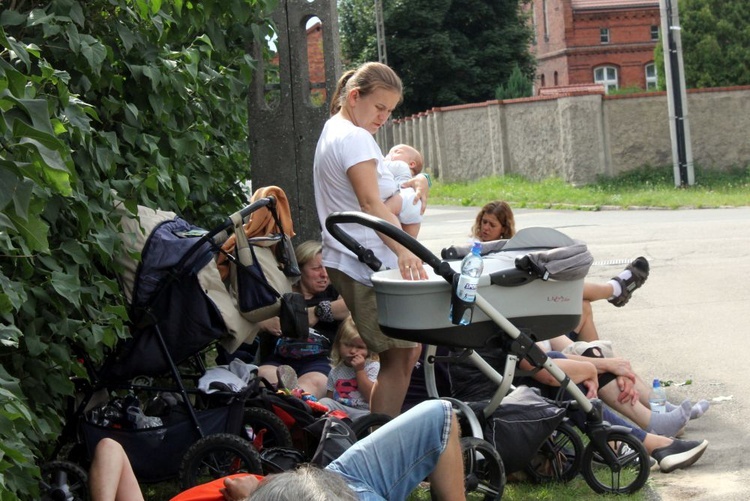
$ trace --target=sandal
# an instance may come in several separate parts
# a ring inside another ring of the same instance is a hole
[[[631,271],[631,277],[626,280],[618,276],[613,277],[613,280],[619,283],[621,287],[621,293],[617,296],[607,300],[617,307],[622,307],[628,302],[633,292],[644,284],[649,275],[650,267],[646,258],[641,256],[636,259],[626,266],[626,270]]]

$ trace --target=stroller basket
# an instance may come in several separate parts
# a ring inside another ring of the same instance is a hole
[[[96,444],[103,438],[113,439],[122,445],[132,465],[137,478],[144,483],[158,482],[177,476],[181,458],[198,437],[194,424],[187,414],[183,413],[173,417],[167,425],[150,428],[128,430],[101,426],[87,421],[82,424],[82,429],[89,456],[92,457]],[[231,406],[195,412],[205,436],[223,432],[227,429]]]

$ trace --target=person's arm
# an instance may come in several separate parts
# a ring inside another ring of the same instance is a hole
[[[354,165],[347,170],[347,174],[359,203],[362,211],[368,214],[382,219],[399,228],[400,224],[397,217],[389,211],[381,199],[377,179],[377,162],[373,159]],[[377,233],[388,248],[392,250],[398,259],[399,269],[403,278],[407,280],[421,279],[426,280],[427,274],[420,259],[398,242],[384,235]]]
[[[276,316],[260,322],[258,322],[259,330],[265,332],[267,332],[275,336],[280,337],[282,333],[280,325],[280,320],[278,316]]]
[[[357,381],[358,390],[364,399],[369,405],[374,383],[370,378],[367,369],[367,361],[365,357],[361,355],[356,355],[352,360],[351,364],[355,372],[355,376]]]
[[[350,313],[342,297],[339,296],[338,298],[332,301],[326,300],[321,301],[315,306],[307,307],[309,324],[312,328],[321,320],[329,322],[336,321],[341,321],[348,317]]]
[[[422,203],[421,212],[423,215],[426,208],[429,191],[431,183],[429,178],[425,173],[420,173],[409,180],[401,184],[401,187],[412,187],[415,191],[415,196],[412,204],[417,204],[420,200]]]
[[[561,358],[559,359],[552,359],[553,363],[563,370],[573,383],[578,384],[583,384],[587,389],[587,398],[593,398],[597,396],[598,384],[597,371],[595,366],[588,362],[583,362]],[[560,383],[547,370],[539,370],[532,377],[537,381],[548,386],[559,387]],[[519,367],[523,370],[533,370],[532,365],[525,360],[520,360]]]

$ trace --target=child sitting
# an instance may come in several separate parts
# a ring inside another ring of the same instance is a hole
[[[393,147],[385,157],[384,165],[393,174],[395,185],[391,196],[385,200],[386,207],[398,217],[404,231],[416,238],[420,228],[422,219],[421,211],[422,207],[421,202],[414,203],[416,191],[412,188],[401,188],[401,184],[421,173],[423,168],[422,154],[414,148],[405,144],[400,144]]]
[[[328,376],[327,389],[327,397],[320,399],[319,403],[324,405],[331,410],[341,410],[345,412],[353,419],[369,414],[369,403],[372,390],[380,368],[377,355],[370,352],[359,334],[352,318],[348,317],[341,324],[337,332],[331,352],[332,368]]]

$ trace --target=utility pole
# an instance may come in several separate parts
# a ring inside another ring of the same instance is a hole
[[[672,0],[660,0],[661,23],[664,48],[665,77],[667,90],[675,184],[678,188],[694,184],[694,173],[689,124],[688,117],[680,29],[677,2]]]
[[[374,6],[376,22],[376,33],[378,53],[378,60],[380,63],[387,64],[386,44],[385,39],[384,22],[382,4],[382,0],[374,0]]]

